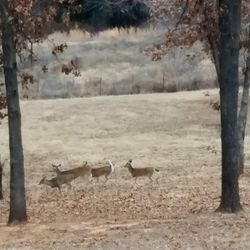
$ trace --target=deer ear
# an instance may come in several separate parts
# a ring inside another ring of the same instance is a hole
[[[52,164],[53,169],[54,168],[58,168],[61,167],[61,164]]]
[[[46,176],[44,176],[39,183],[39,185],[43,183],[46,178]]]

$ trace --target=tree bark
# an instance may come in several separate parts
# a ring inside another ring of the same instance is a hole
[[[0,160],[0,199],[3,199],[3,194],[2,181],[3,169],[3,165],[4,165],[2,161],[1,163],[1,157]]]
[[[4,0],[0,2],[0,10],[2,25],[2,39],[3,59],[5,82],[6,87],[7,103],[8,116],[9,138],[10,162],[10,202],[9,223],[27,221],[25,194],[24,177],[24,166],[22,142],[21,129],[21,115],[19,101],[17,75],[16,52],[14,40],[14,29],[8,14],[8,0]]]
[[[239,146],[240,153],[239,158],[240,156],[239,163],[239,174],[243,174],[244,172],[244,158],[245,160],[244,148],[245,130],[247,121],[248,107],[249,94],[250,78],[250,56],[249,52],[247,58],[246,63],[246,67],[244,75],[244,79],[243,90],[242,94],[241,103],[238,119],[238,126]]]
[[[213,34],[210,30],[207,35],[207,40],[209,44],[211,52],[211,55],[214,63],[217,76],[217,84],[216,82],[217,87],[218,87],[220,71],[219,58],[219,45],[217,39],[215,39]],[[208,22],[209,22],[211,13],[205,8],[204,9],[204,14],[207,21]],[[219,0],[214,0],[214,11],[215,13],[218,11],[219,5]],[[216,25],[216,29],[219,29],[218,24],[216,23],[213,24]]]
[[[220,15],[219,22],[220,35],[219,48],[219,63],[220,67],[219,72],[220,95],[221,111],[221,130],[222,152],[222,187],[221,202],[218,211],[229,212],[236,212],[242,209],[240,201],[238,177],[239,179],[239,145],[237,128],[237,112],[238,102],[239,80],[238,70],[239,64],[239,49],[240,45],[239,40],[240,27],[241,23],[240,19],[241,9],[241,0],[219,0],[219,7],[225,10],[224,14]]]

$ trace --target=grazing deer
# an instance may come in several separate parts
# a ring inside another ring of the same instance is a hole
[[[58,188],[61,193],[61,187],[63,184],[67,184],[70,188],[71,186],[70,182],[74,180],[75,178],[76,177],[72,174],[66,174],[64,175],[59,175],[53,178],[48,180],[45,175],[39,183],[39,185],[44,184],[50,186],[52,188]]]
[[[135,182],[137,185],[137,181],[136,183],[138,177],[146,176],[150,179],[151,183],[153,181],[152,176],[155,171],[158,172],[160,171],[156,168],[152,167],[136,168],[132,167],[131,162],[132,164],[132,159],[130,159],[124,166],[124,168],[128,168],[128,169],[132,176],[133,177],[135,178]],[[156,180],[158,184],[158,177]]]
[[[87,165],[87,160],[86,163],[85,161],[81,167],[74,168],[69,170],[62,171],[58,168],[61,167],[61,164],[57,165],[52,164],[53,171],[56,172],[57,176],[69,175],[69,174],[73,175],[75,179],[81,176],[81,177],[85,176],[89,176],[91,172],[91,168]]]
[[[97,178],[98,183],[99,181],[99,177],[104,176],[105,176],[106,181],[104,182],[107,182],[109,176],[114,170],[114,166],[111,161],[111,160],[108,161],[109,165],[107,166],[105,166],[97,168],[92,168],[91,171],[92,178]]]

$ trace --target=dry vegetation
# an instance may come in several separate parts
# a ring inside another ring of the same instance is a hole
[[[219,204],[220,186],[220,147],[219,112],[210,108],[210,98],[217,99],[218,90],[213,90],[208,97],[202,91],[165,94],[83,98],[50,100],[22,101],[21,105],[23,114],[23,136],[25,160],[27,197],[29,218],[29,224],[13,227],[7,227],[9,178],[9,170],[4,168],[4,184],[5,200],[0,202],[0,249],[245,249],[250,249],[250,214],[249,210],[250,188],[250,173],[248,168],[240,181],[241,195],[245,211],[236,215],[213,213]],[[50,175],[51,163],[63,163],[65,170],[79,165],[86,160],[95,165],[110,158],[115,164],[115,173],[111,174],[109,181],[105,184],[101,181],[95,184],[80,179],[75,181],[72,190],[64,190],[62,195],[56,190],[38,184],[43,175]],[[121,168],[131,157],[135,166],[147,166],[157,167],[160,171],[159,184],[143,179],[138,180],[140,186],[136,187],[127,169]],[[0,150],[5,158],[8,158],[7,120],[0,127]],[[249,161],[249,136],[246,140],[247,165]],[[247,126],[247,136],[250,131]]]
[[[78,97],[102,95],[110,95],[140,93],[165,92],[173,92],[183,90],[188,90],[214,87],[215,74],[214,67],[209,58],[203,53],[201,44],[197,43],[190,49],[177,49],[172,51],[159,62],[153,62],[150,57],[140,52],[145,48],[153,44],[164,41],[165,37],[165,31],[161,29],[146,28],[148,29],[130,29],[130,31],[114,29],[105,31],[94,37],[90,37],[89,33],[84,33],[78,30],[72,31],[67,35],[63,33],[56,33],[52,35],[44,42],[36,46],[34,51],[38,60],[31,68],[29,61],[21,63],[20,70],[26,72],[31,72],[34,76],[34,84],[29,93],[30,98]],[[82,75],[76,78],[71,74],[69,75],[61,74],[61,70],[62,64],[68,64],[71,60],[75,61]],[[55,46],[66,42],[68,46],[65,50],[63,54],[59,54],[55,57],[51,52]],[[48,72],[44,73],[42,69],[45,64]]]

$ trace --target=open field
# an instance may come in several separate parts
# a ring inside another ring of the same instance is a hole
[[[209,107],[209,99],[218,99],[218,90],[210,90],[210,98],[204,95],[204,91],[182,92],[167,94],[134,95],[48,100],[22,101],[23,139],[25,158],[27,198],[29,224],[13,227],[7,227],[8,208],[9,172],[8,168],[4,168],[4,187],[6,200],[0,202],[0,249],[147,249],[250,249],[250,172],[249,168],[239,181],[244,212],[236,215],[213,213],[219,204],[220,188],[220,140],[219,113]],[[98,183],[89,183],[85,180],[76,180],[71,191],[64,190],[62,196],[55,190],[37,184],[44,175],[51,175],[51,163],[61,162],[65,169],[79,165],[86,160],[93,165],[105,161],[110,158],[116,165],[115,172],[105,185],[102,180]],[[151,184],[145,179],[138,180],[140,186],[136,187],[127,170],[121,167],[131,157],[134,161],[134,166],[156,166],[160,171],[159,185],[155,182]],[[8,159],[7,121],[4,120],[0,127],[0,152]],[[249,135],[246,139],[246,164],[248,164],[250,154]],[[247,135],[250,131],[250,126],[247,126]]]

